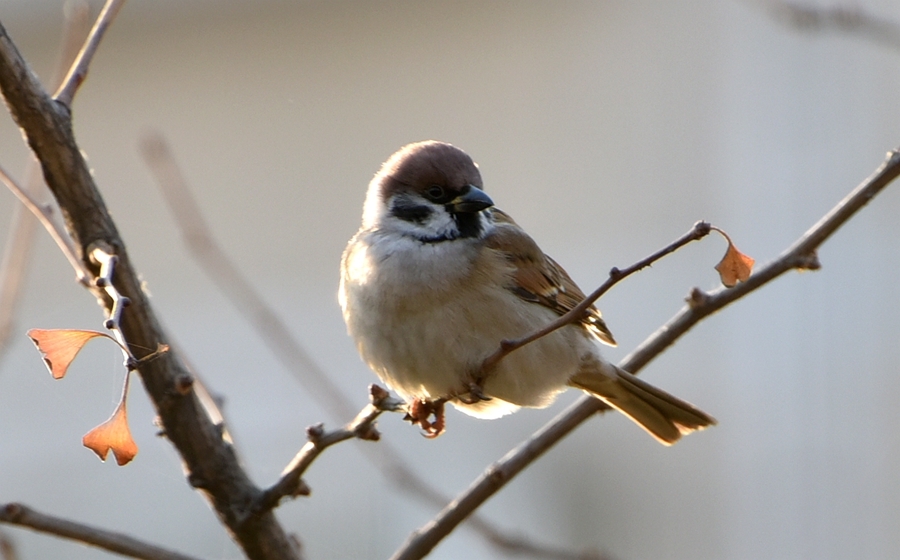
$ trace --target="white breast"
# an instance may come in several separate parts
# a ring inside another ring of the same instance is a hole
[[[509,269],[500,253],[483,249],[475,238],[427,244],[408,238],[362,230],[349,244],[343,258],[340,300],[350,334],[355,338],[362,357],[383,380],[404,398],[433,399],[463,390],[484,359],[497,348],[501,340],[522,336],[555,319],[557,314],[541,305],[525,302],[503,287]],[[496,417],[515,410],[519,406],[539,407],[548,405],[575,372],[582,356],[595,350],[580,328],[568,326],[508,355],[484,382],[484,393],[494,399],[474,405],[456,405],[466,412],[480,417]]]

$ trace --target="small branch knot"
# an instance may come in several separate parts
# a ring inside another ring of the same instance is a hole
[[[180,395],[184,396],[190,393],[192,389],[194,383],[194,379],[191,375],[187,374],[180,374],[175,378],[174,385],[175,391]]]
[[[377,408],[379,408],[381,403],[390,396],[389,392],[385,389],[374,383],[369,385],[369,392],[370,400],[371,404]]]
[[[296,485],[293,489],[291,493],[292,498],[293,497],[307,496],[311,495],[311,489],[306,483],[303,479],[298,479]]]
[[[685,299],[689,307],[693,308],[697,308],[705,305],[708,300],[708,294],[699,288],[694,287],[689,294]]]
[[[693,231],[698,239],[707,235],[711,232],[712,227],[710,223],[702,220],[696,222],[693,226]]]
[[[373,423],[363,423],[354,430],[354,435],[359,439],[369,441],[380,441],[380,433]]]
[[[492,484],[499,485],[505,482],[506,476],[502,470],[496,466],[492,466],[490,470],[488,477]]]
[[[205,489],[209,486],[209,481],[204,477],[197,473],[192,472],[187,475],[187,481],[192,488],[201,489]]]
[[[307,438],[310,442],[314,444],[318,444],[324,434],[324,427],[323,423],[318,423],[307,427],[306,432]]]
[[[4,517],[13,520],[19,517],[23,513],[23,508],[21,504],[15,503],[10,503],[5,505],[4,510]]]
[[[798,255],[797,260],[796,268],[800,270],[819,270],[821,267],[821,263],[818,258],[817,251],[811,250],[809,253]]]
[[[376,410],[390,412],[404,411],[406,403],[400,399],[392,397],[387,390],[375,384],[371,384],[369,387],[370,403]]]

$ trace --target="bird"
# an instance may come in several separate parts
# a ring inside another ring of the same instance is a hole
[[[593,305],[577,320],[509,353],[486,372],[481,366],[502,342],[530,334],[576,306],[586,297],[569,275],[509,215],[497,208],[485,191],[479,168],[468,154],[452,144],[432,140],[405,145],[385,161],[369,183],[364,202],[361,226],[343,251],[338,299],[348,331],[365,363],[409,405],[409,419],[435,437],[444,430],[443,405],[446,401],[468,415],[492,420],[525,407],[542,409],[568,388],[580,389],[624,414],[664,445],[672,445],[683,435],[716,424],[715,418],[603,359],[596,343],[617,344],[599,311]]]

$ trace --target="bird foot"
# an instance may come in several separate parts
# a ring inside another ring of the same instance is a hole
[[[444,405],[447,400],[442,398],[434,401],[415,399],[410,403],[404,419],[422,428],[424,436],[429,439],[433,439],[442,434],[445,430],[445,424]],[[429,420],[434,415],[434,421]]]

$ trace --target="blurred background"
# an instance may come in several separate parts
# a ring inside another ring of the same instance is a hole
[[[139,139],[151,128],[166,136],[216,238],[345,395],[361,409],[374,376],[360,360],[344,329],[336,297],[340,253],[359,223],[366,184],[384,159],[407,142],[436,138],[459,145],[480,164],[487,191],[588,291],[600,284],[612,266],[624,267],[675,239],[701,218],[721,227],[760,264],[774,258],[880,164],[886,151],[900,145],[900,51],[895,33],[900,11],[894,1],[857,0],[848,7],[883,22],[878,34],[820,26],[814,17],[799,28],[768,4],[750,1],[493,1],[420,2],[413,0],[267,1],[130,0],[110,29],[74,102],[76,136],[163,321],[211,390],[223,397],[230,430],[256,483],[270,484],[305,441],[304,427],[321,421],[332,428],[346,421],[318,402],[277,359],[188,253],[166,204],[138,150]],[[616,559],[897,558],[900,554],[900,417],[900,296],[900,185],[892,185],[821,248],[822,271],[788,275],[705,321],[643,371],[643,377],[715,415],[720,425],[665,449],[621,416],[609,414],[586,423],[480,509],[483,515],[508,533],[571,552],[597,551]],[[121,355],[111,344],[92,342],[61,381],[52,380],[24,331],[32,327],[101,329],[103,316],[46,233],[39,231],[16,318],[16,331],[0,363],[0,502],[21,501],[39,510],[120,531],[204,558],[242,557],[201,497],[189,488],[171,444],[155,435],[152,409],[139,382],[132,385],[128,411],[140,453],[130,466],[105,465],[81,445],[81,436],[112,413],[122,385]],[[326,452],[304,477],[314,494],[283,505],[276,514],[312,559],[385,558],[437,511],[385,479],[361,448],[379,443],[347,442]],[[430,442],[394,414],[378,423],[400,461],[447,495],[457,495],[483,470],[580,396],[571,390],[548,410],[528,410],[488,423],[450,411],[447,434]],[[681,308],[690,288],[714,289],[725,242],[712,235],[617,286],[599,303],[621,346],[604,354],[618,361]],[[0,20],[40,78],[50,81],[62,28],[63,1],[0,0]],[[0,525],[22,558],[106,558],[112,555],[51,537]],[[493,558],[501,554],[464,526],[437,548],[432,558]],[[0,164],[21,179],[28,154],[11,119],[0,117]],[[15,198],[0,192],[0,227],[10,223]],[[830,11],[834,1],[802,5]]]

